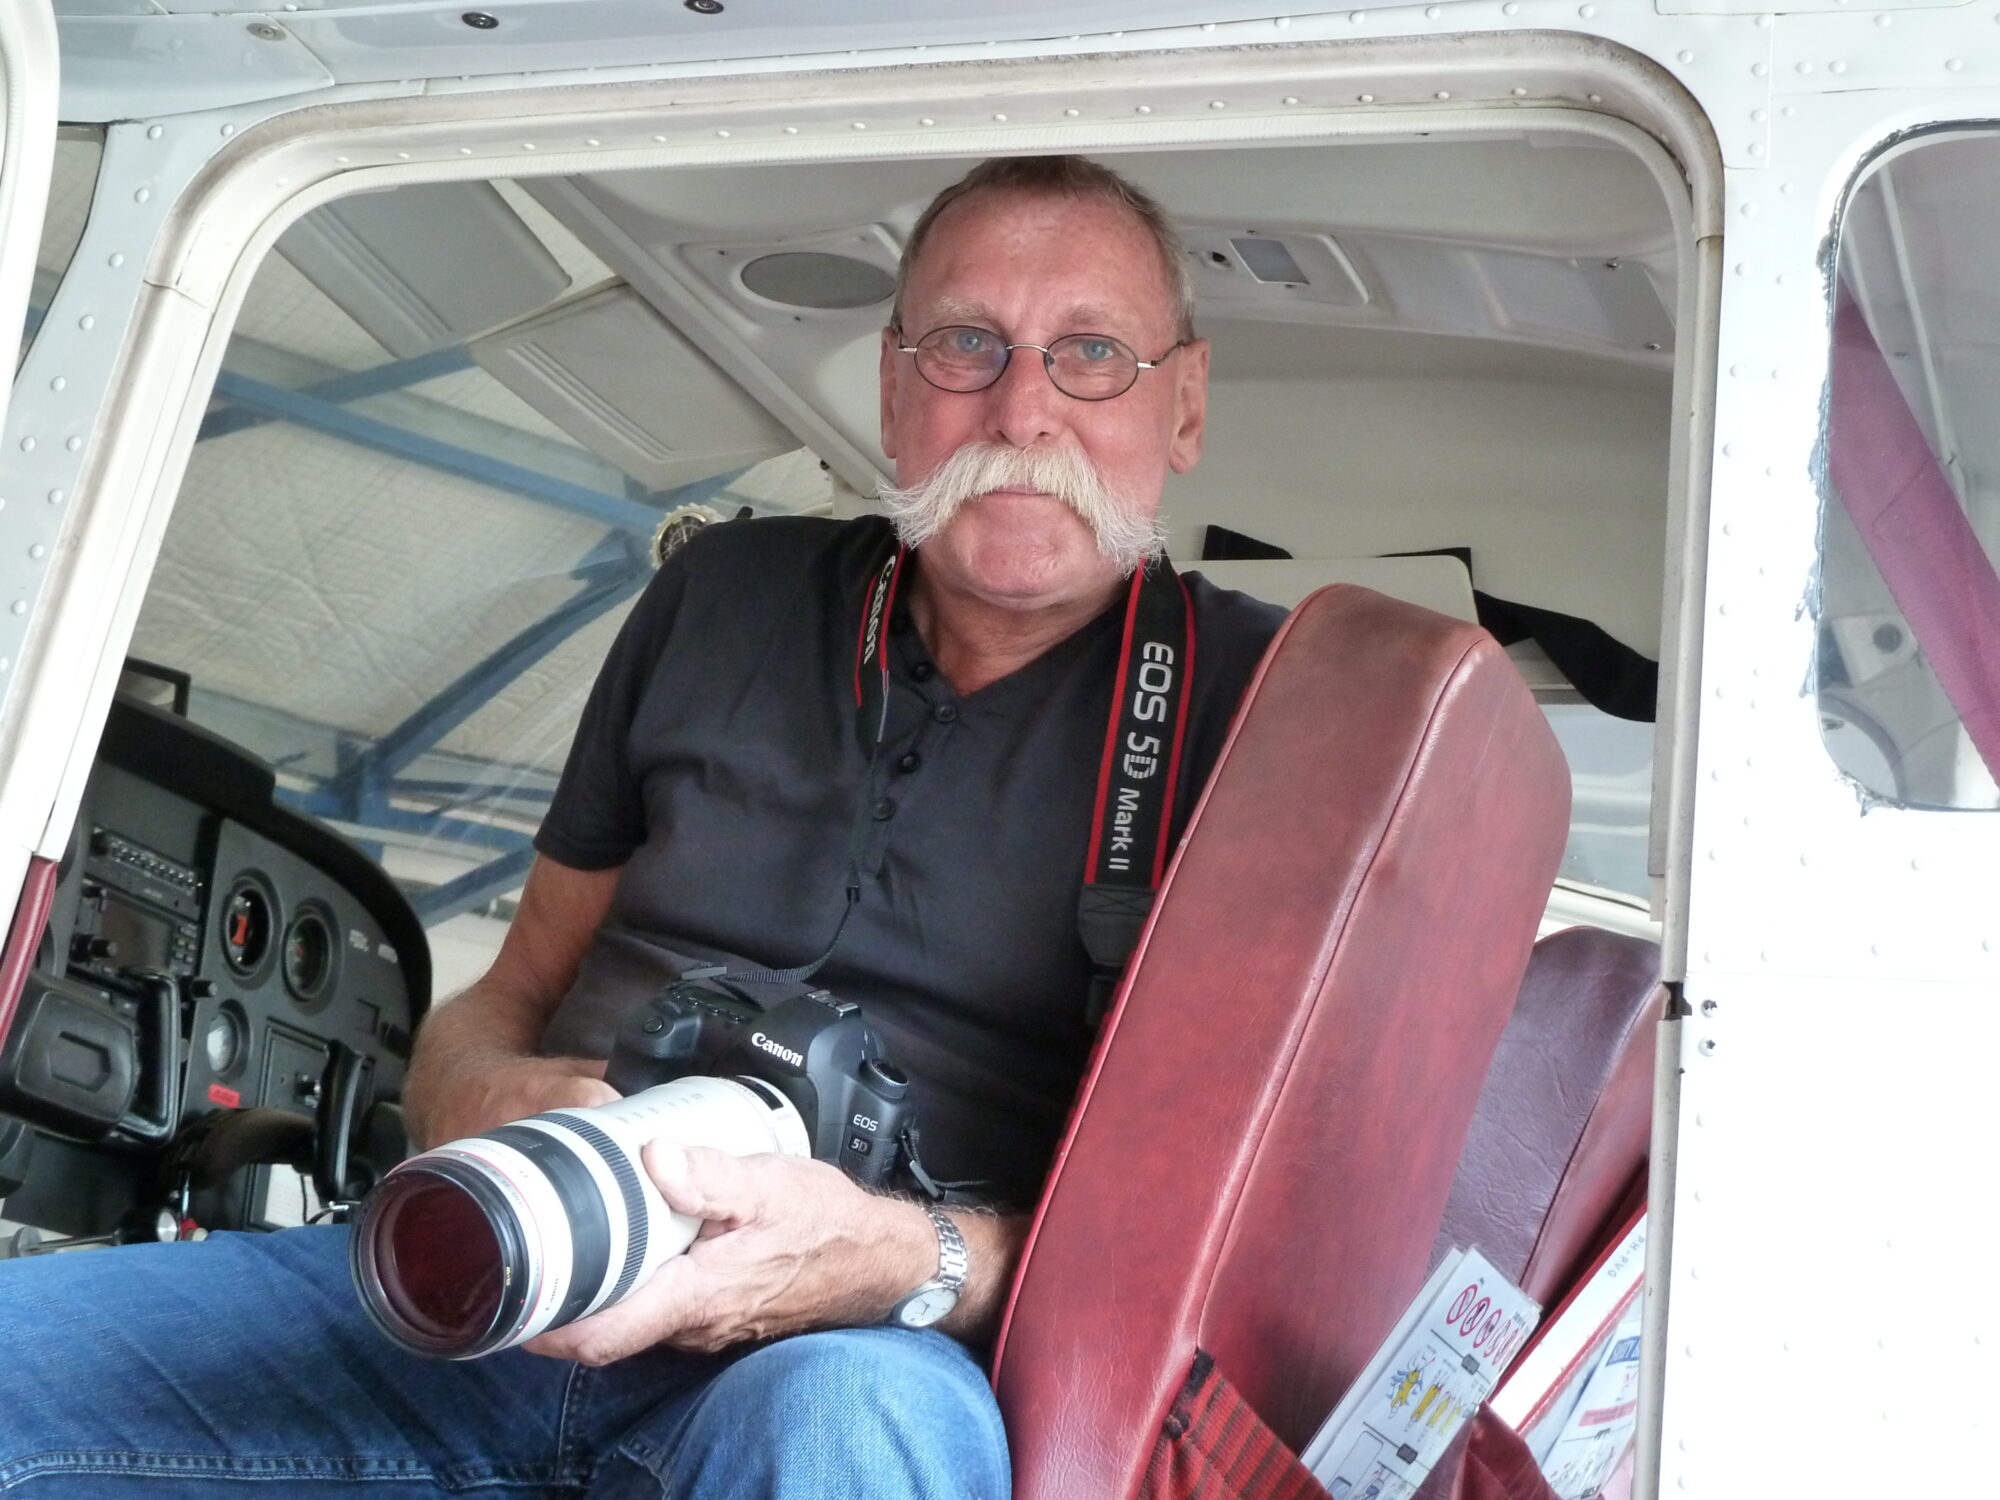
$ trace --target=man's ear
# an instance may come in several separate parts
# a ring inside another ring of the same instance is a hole
[[[1174,473],[1185,473],[1195,465],[1201,456],[1207,403],[1210,345],[1206,339],[1197,339],[1184,346],[1175,356],[1175,423],[1169,450],[1169,465]]]
[[[899,368],[898,349],[901,334],[895,328],[889,327],[882,331],[879,375],[881,444],[884,455],[892,460],[896,459],[895,418],[895,405]]]

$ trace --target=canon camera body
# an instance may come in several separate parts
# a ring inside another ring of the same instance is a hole
[[[698,973],[667,986],[628,1018],[615,1040],[605,1079],[627,1096],[693,1074],[757,1078],[781,1093],[806,1127],[813,1157],[838,1166],[861,1183],[882,1189],[899,1185],[913,1158],[915,1107],[908,1076],[883,1058],[878,1040],[855,1004],[820,990],[788,998],[766,1010],[727,978]]]

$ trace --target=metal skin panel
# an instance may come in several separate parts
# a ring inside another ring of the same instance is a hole
[[[1769,168],[1730,173],[1690,893],[1672,1273],[1664,1361],[1662,1488],[1716,1494],[1891,1489],[1973,1493],[1990,1484],[1975,1428],[1940,1422],[1931,1392],[1982,1414],[2000,1392],[2000,1328],[1968,1269],[1986,1241],[1985,1171],[1954,1147],[1989,1130],[1990,1067],[2000,1028],[2000,924],[1993,898],[2000,815],[1909,811],[1878,805],[1833,769],[1823,748],[1807,669],[1813,648],[1821,402],[1829,345],[1828,231],[1860,163],[1880,140],[1923,121],[2000,115],[2000,29],[1985,5],[1962,11],[1778,18],[1775,31]]]
[[[0,652],[15,668],[0,678],[0,853],[54,844],[66,826],[244,274],[286,218],[346,189],[407,180],[690,162],[1078,148],[1482,125],[1491,103],[1625,114],[1672,141],[1693,172],[1698,253],[1720,259],[1720,329],[1682,308],[1683,406],[1701,434],[1713,380],[1715,441],[1680,456],[1689,519],[1684,597],[1697,602],[1675,731],[1700,735],[1663,827],[1670,965],[1686,933],[1683,1072],[1668,1071],[1655,1162],[1659,1223],[1672,1219],[1672,1278],[1651,1288],[1649,1402],[1664,1401],[1657,1488],[1667,1493],[1980,1492],[1987,1460],[1971,1430],[1996,1392],[1993,1318],[1965,1269],[1984,1248],[1983,1170],[1965,1144],[1984,1140],[2000,981],[1999,815],[1905,811],[1868,804],[1826,758],[1809,689],[1819,500],[1814,471],[1829,315],[1823,255],[1842,194],[1863,156],[1889,133],[1943,119],[2000,119],[2000,33],[1994,0],[1930,9],[1863,7],[1859,13],[1665,15],[1637,0],[1507,0],[1245,20],[1024,42],[646,66],[495,81],[437,78],[114,128],[86,240],[20,379],[0,451],[0,606]],[[1711,149],[1728,170],[1723,217],[1709,210]],[[1629,49],[1662,71],[1615,65],[1594,37]],[[252,122],[308,104],[349,105],[261,128]],[[170,212],[218,151],[195,207]]]
[[[231,18],[196,15],[131,14],[64,15],[59,25],[65,62],[61,108],[64,121],[111,121],[135,117],[155,118],[309,93],[332,85],[334,77],[304,44],[266,17]]]

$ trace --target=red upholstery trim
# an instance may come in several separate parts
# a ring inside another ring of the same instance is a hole
[[[1197,1355],[1188,1384],[1170,1412],[1150,1459],[1140,1492],[1140,1500],[1325,1500],[1326,1491],[1214,1367],[1207,1355]]]
[[[52,907],[58,871],[56,862],[36,856],[30,860],[4,951],[0,956],[0,1046],[4,1046]]]

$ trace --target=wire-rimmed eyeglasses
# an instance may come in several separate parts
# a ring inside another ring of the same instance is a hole
[[[1065,335],[1047,346],[1007,342],[993,330],[967,325],[950,325],[933,330],[911,345],[898,344],[898,352],[912,354],[918,373],[932,386],[953,393],[974,393],[997,383],[1018,348],[1040,351],[1050,379],[1059,391],[1078,400],[1103,401],[1122,395],[1136,382],[1140,371],[1155,369],[1189,341],[1181,339],[1153,361],[1139,360],[1131,348],[1111,336],[1088,333]]]

